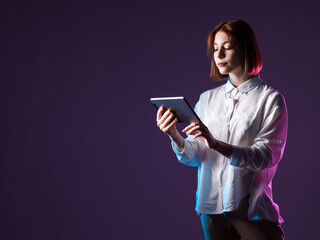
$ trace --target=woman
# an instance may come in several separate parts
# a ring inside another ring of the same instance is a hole
[[[219,24],[208,36],[208,55],[212,62],[210,76],[214,80],[228,79],[227,83],[218,87],[202,93],[195,109],[202,122],[191,124],[181,131],[187,133],[188,137],[184,139],[177,130],[175,126],[177,120],[169,108],[165,113],[162,106],[157,112],[157,124],[162,131],[169,135],[172,141],[172,146],[180,162],[187,165],[198,167],[198,184],[196,196],[196,210],[200,217],[205,239],[223,240],[232,239],[256,240],[265,239],[283,239],[284,235],[280,226],[283,222],[279,212],[279,208],[272,198],[272,180],[276,171],[278,163],[282,157],[286,141],[287,129],[287,113],[284,99],[280,93],[263,83],[258,74],[263,66],[258,46],[253,31],[247,23],[241,20],[232,20]]]

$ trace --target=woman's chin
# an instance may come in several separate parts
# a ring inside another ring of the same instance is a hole
[[[219,70],[220,74],[225,75],[229,74],[228,73],[228,71],[223,71]]]

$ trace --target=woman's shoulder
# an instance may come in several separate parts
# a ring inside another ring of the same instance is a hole
[[[219,105],[223,98],[225,97],[223,97],[225,93],[224,89],[224,85],[224,84],[211,89],[209,89],[200,94],[199,100],[196,105],[196,107],[195,107],[199,114],[200,118],[201,118],[201,112],[204,113],[201,109],[206,109],[211,102],[212,104],[212,100],[214,99],[214,103],[218,105]]]
[[[285,97],[276,89],[264,83],[260,85],[258,89],[262,95],[263,95],[266,102],[271,103],[278,105],[285,105]]]
[[[282,96],[283,98],[283,95],[276,89],[267,84],[264,83],[260,85],[260,91],[269,95],[272,96],[276,97],[276,96],[280,97]]]
[[[209,98],[215,95],[220,94],[225,92],[224,87],[225,89],[225,84],[223,84],[214,88],[210,89],[207,90],[202,93],[201,92],[200,98]]]

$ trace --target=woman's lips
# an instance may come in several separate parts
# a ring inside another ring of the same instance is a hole
[[[217,64],[219,67],[224,66],[228,63],[217,63]]]

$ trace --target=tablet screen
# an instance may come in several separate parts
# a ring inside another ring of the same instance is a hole
[[[184,97],[162,97],[160,98],[151,98],[150,100],[154,106],[158,109],[162,106],[164,106],[165,110],[169,108],[171,108],[173,112],[178,119],[178,122],[184,123],[201,122],[200,118],[196,114],[193,109]]]

